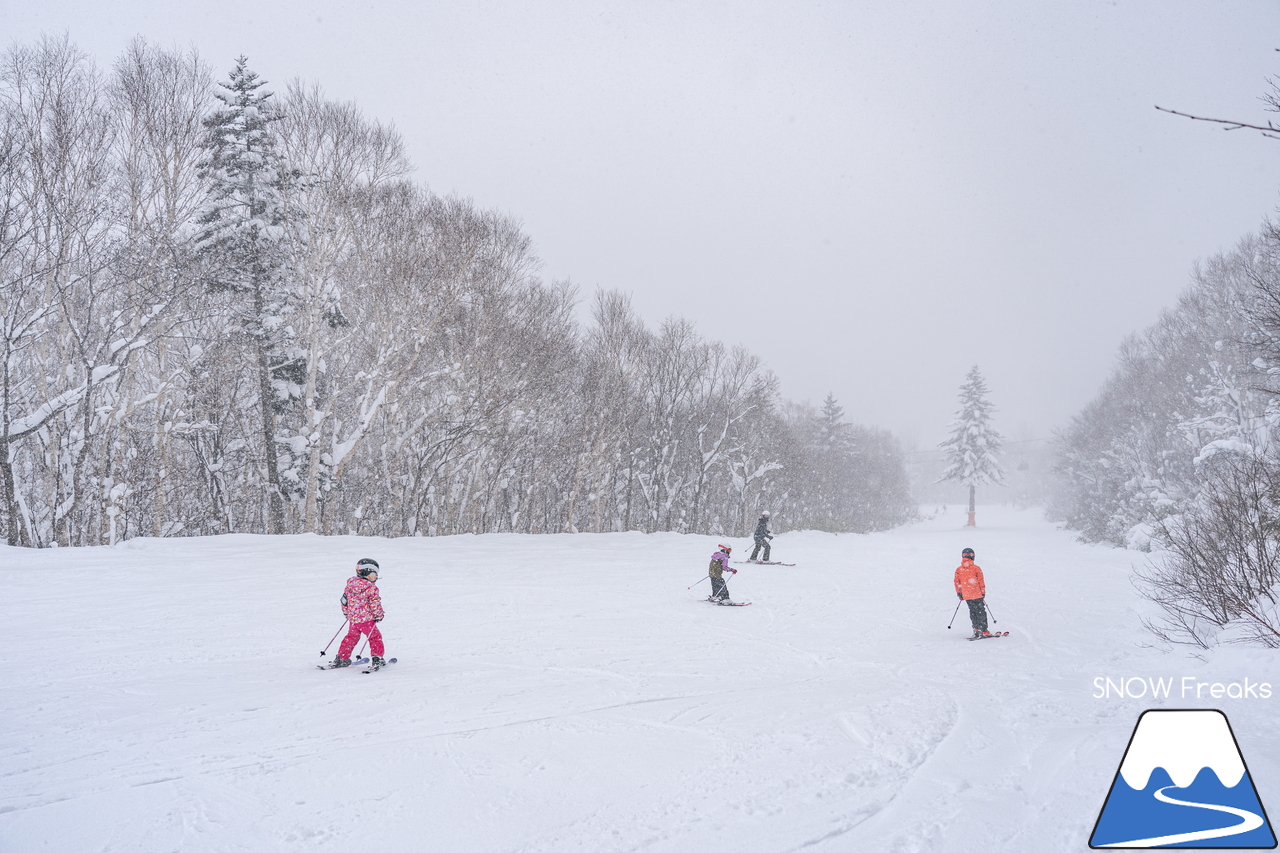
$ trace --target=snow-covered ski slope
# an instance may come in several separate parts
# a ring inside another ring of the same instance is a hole
[[[1094,699],[1094,677],[1193,677],[1205,681],[1280,681],[1274,652],[1223,647],[1200,658],[1148,648],[1128,570],[1146,555],[1081,544],[1032,512],[980,508],[978,529],[963,529],[963,512],[871,536],[788,533],[774,539],[775,553],[799,566],[743,566],[728,588],[750,608],[708,607],[704,577],[716,537],[667,534],[493,535],[389,540],[303,536],[133,540],[112,548],[0,551],[6,640],[0,695],[0,851],[159,853],[207,851],[590,851],[986,851],[1081,851],[1086,843],[1139,713],[1148,707],[1220,707],[1228,714],[1264,804],[1280,813],[1277,699]],[[374,676],[316,669],[320,650],[342,623],[337,600],[357,558],[379,559],[388,650],[400,663]],[[965,612],[947,629],[956,602],[950,576],[965,545],[976,548],[999,627],[1013,633],[999,642],[965,643]]]

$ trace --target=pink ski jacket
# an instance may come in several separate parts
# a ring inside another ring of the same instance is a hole
[[[342,599],[342,612],[352,623],[356,624],[374,621],[385,617],[378,589],[374,582],[356,575],[348,580]]]

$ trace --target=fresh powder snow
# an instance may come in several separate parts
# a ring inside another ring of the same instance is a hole
[[[10,638],[0,690],[0,850],[21,853],[376,850],[385,853],[828,851],[1083,851],[1138,717],[1148,707],[1220,707],[1229,717],[1262,800],[1280,810],[1280,730],[1272,699],[1097,697],[1095,678],[1159,678],[1205,682],[1273,681],[1280,687],[1272,651],[1222,645],[1203,654],[1152,649],[1129,572],[1149,555],[1082,544],[1034,512],[992,507],[969,529],[955,512],[873,536],[789,531],[774,539],[774,554],[796,567],[743,565],[727,584],[740,609],[707,605],[706,568],[719,537],[672,534],[491,535],[388,539],[296,535],[126,540],[112,547],[32,550],[0,547]],[[387,655],[399,660],[381,672],[320,671],[321,650],[342,624],[338,598],[359,557],[379,560]],[[962,547],[975,547],[1001,640],[969,642],[966,607],[956,614],[952,578]]]

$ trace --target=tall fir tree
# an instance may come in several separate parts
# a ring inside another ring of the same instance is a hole
[[[290,320],[297,303],[291,288],[290,254],[286,240],[299,236],[301,228],[288,229],[301,215],[286,202],[288,187],[301,176],[287,167],[277,150],[271,125],[281,117],[270,101],[274,94],[261,88],[266,84],[247,68],[247,59],[242,55],[215,97],[223,104],[206,118],[205,156],[200,171],[207,184],[208,199],[198,217],[197,249],[206,263],[208,290],[232,295],[235,322],[250,345],[261,414],[261,435],[269,500],[267,530],[275,534],[284,530],[284,494],[278,448],[277,419],[286,412],[289,400],[298,395],[300,366]]]
[[[810,507],[811,523],[820,529],[836,531],[849,529],[851,496],[857,487],[853,479],[854,455],[851,425],[844,422],[844,411],[832,393],[828,393],[819,412],[812,420],[812,444],[810,450],[810,487],[812,491]]]
[[[988,390],[978,368],[975,364],[968,373],[959,393],[961,407],[951,426],[951,437],[939,445],[944,451],[949,464],[937,482],[955,481],[969,487],[969,500],[967,526],[976,526],[976,508],[975,503],[976,486],[990,483],[1003,484],[1003,469],[997,459],[1005,439],[989,424],[995,409],[986,398]]]
[[[829,392],[824,401],[822,409],[816,421],[818,446],[823,452],[834,453],[849,451],[852,441],[851,435],[852,427],[843,421],[844,413],[843,407],[839,405],[833,394]]]
[[[891,528],[912,518],[916,513],[899,444],[885,431],[846,422],[843,409],[832,394],[828,394],[820,410],[808,418],[805,428],[804,503],[792,517],[796,523],[834,532],[867,532]]]

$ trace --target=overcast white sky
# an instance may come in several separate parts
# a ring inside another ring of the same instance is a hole
[[[546,280],[570,279],[588,296],[597,286],[627,291],[652,327],[672,313],[694,320],[703,336],[750,347],[780,376],[786,397],[818,403],[832,391],[854,421],[891,428],[927,448],[944,438],[966,370],[976,362],[987,378],[1000,427],[1011,439],[1047,436],[1090,400],[1111,368],[1116,345],[1174,302],[1196,260],[1230,248],[1280,203],[1280,142],[1159,113],[1153,105],[1261,123],[1271,116],[1257,99],[1280,69],[1280,5],[1272,0],[1118,2],[997,0],[990,2],[513,2],[145,0],[112,3],[0,0],[0,33],[12,43],[66,33],[105,68],[138,33],[163,46],[194,47],[224,76],[238,54],[277,88],[298,76],[401,130],[422,183],[518,217],[535,242]]]

